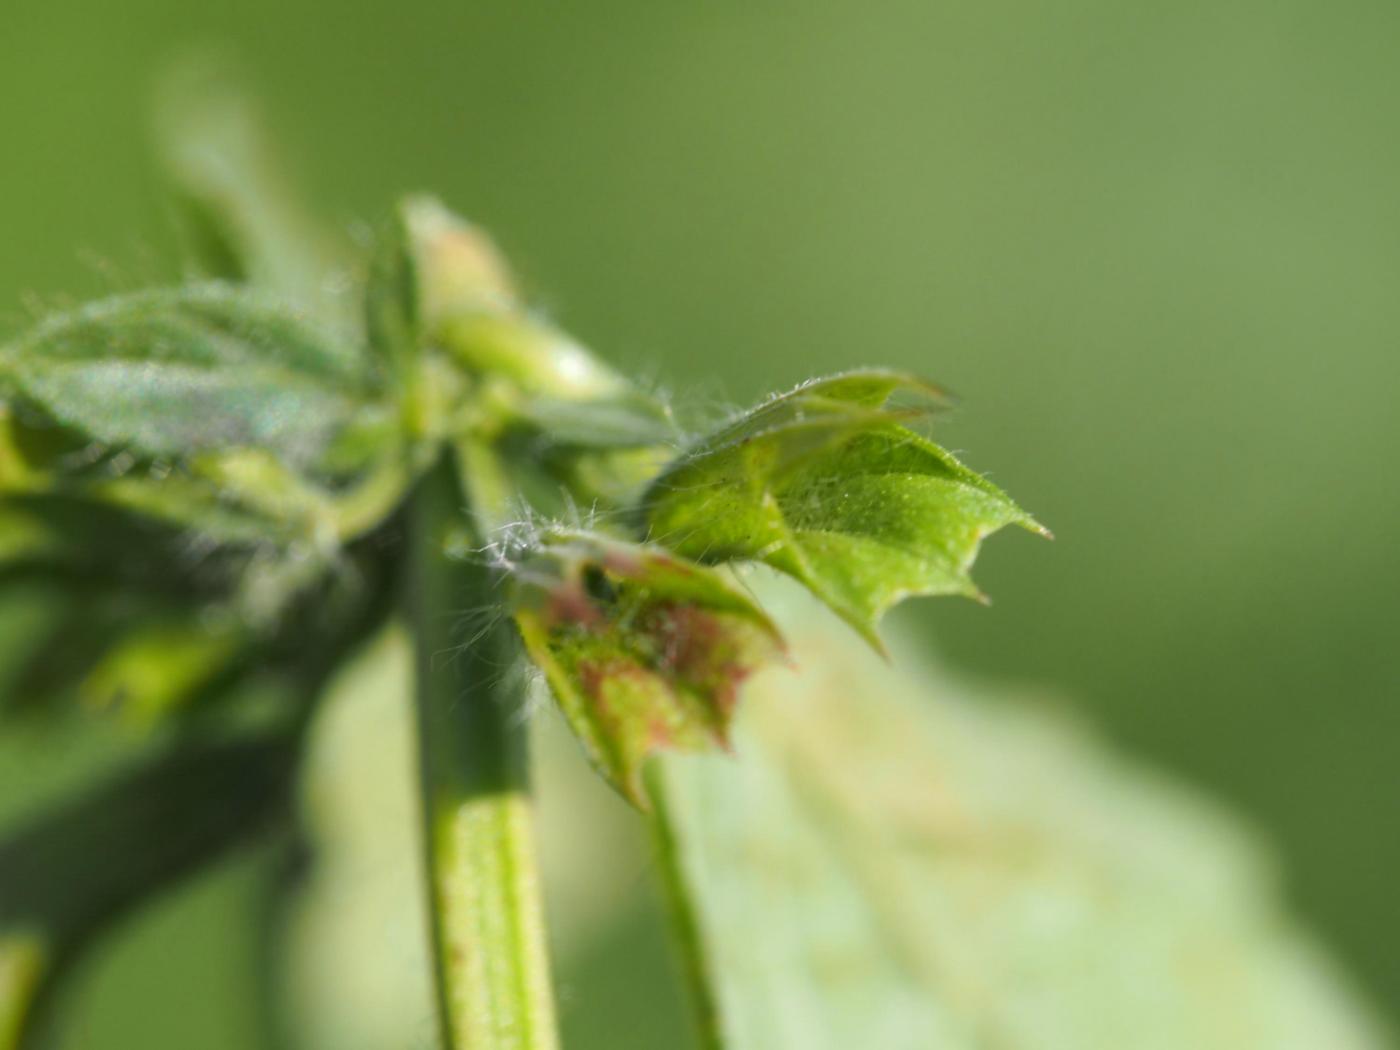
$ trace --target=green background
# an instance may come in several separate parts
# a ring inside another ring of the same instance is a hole
[[[1057,531],[1053,546],[1018,536],[993,541],[979,576],[997,604],[924,603],[899,615],[927,622],[930,640],[966,668],[1047,685],[1084,708],[1126,749],[1186,776],[1253,819],[1284,856],[1290,896],[1382,1004],[1400,1002],[1400,766],[1399,762],[1400,490],[1393,478],[1400,430],[1400,8],[1389,2],[1071,2],[478,4],[415,0],[376,4],[7,1],[0,18],[0,317],[14,330],[35,310],[168,274],[170,253],[146,149],[145,106],[157,72],[189,44],[224,47],[248,66],[298,169],[326,211],[347,225],[376,217],[400,190],[430,187],[495,232],[543,303],[587,342],[693,404],[727,406],[815,373],[867,362],[914,368],[957,389],[965,405],[940,434]],[[253,860],[157,913],[92,979],[77,1046],[244,1046],[253,1037],[237,993],[253,987],[251,938],[230,905],[254,883]],[[35,774],[33,760],[0,769],[0,792]]]

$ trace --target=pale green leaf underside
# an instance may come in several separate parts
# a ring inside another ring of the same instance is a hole
[[[733,755],[665,756],[656,767],[684,894],[696,921],[698,945],[718,1009],[719,1045],[726,1050],[846,1050],[857,1046],[889,1050],[1241,1050],[1359,1050],[1386,1045],[1324,957],[1282,919],[1268,868],[1236,828],[1194,797],[1105,755],[1082,731],[1044,709],[966,693],[965,687],[927,669],[920,675],[892,670],[829,623],[818,623],[790,585],[759,590],[790,631],[798,672],[774,669],[754,679],[736,727]]]

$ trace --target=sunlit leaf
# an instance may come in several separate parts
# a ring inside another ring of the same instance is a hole
[[[515,616],[531,658],[541,667],[561,708],[595,766],[627,797],[641,804],[640,770],[649,753],[662,748],[694,749],[726,744],[740,684],[760,665],[778,655],[782,644],[773,625],[745,593],[712,570],[690,563],[658,548],[626,544],[589,533],[549,534],[514,566]]]
[[[440,340],[452,359],[472,375],[496,379],[504,386],[530,397],[564,399],[574,401],[605,401],[627,394],[631,388],[627,381],[567,334],[540,318],[521,313],[475,312],[453,316],[442,323]]]
[[[882,614],[899,600],[916,595],[953,594],[980,596],[968,573],[983,537],[1009,524],[1044,531],[997,487],[960,464],[953,456],[903,424],[923,409],[899,405],[897,395],[915,395],[936,403],[943,397],[935,388],[895,373],[868,370],[812,382],[769,400],[692,447],[658,477],[642,501],[648,537],[688,557],[711,562],[738,559],[762,561],[798,579],[878,647],[875,627]]]
[[[444,321],[468,313],[510,311],[517,307],[517,295],[509,269],[485,233],[460,218],[431,197],[414,196],[399,203],[377,249],[366,293],[366,324],[376,349],[401,369],[415,359],[426,342],[435,338]]]

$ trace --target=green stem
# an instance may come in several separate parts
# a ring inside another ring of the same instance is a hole
[[[694,896],[686,875],[667,783],[664,758],[653,758],[645,774],[647,791],[652,811],[647,817],[653,840],[659,876],[667,906],[674,950],[678,956],[692,1011],[698,1043],[702,1050],[723,1050],[724,1042],[721,1030],[721,1017],[709,959],[694,905]]]
[[[413,500],[408,602],[417,651],[417,701],[435,975],[445,1046],[450,1050],[553,1050],[557,1043],[533,836],[525,744],[523,679],[509,622],[495,618],[500,599],[490,567],[444,553],[449,541],[468,524],[466,501],[449,460],[444,459],[424,478]]]

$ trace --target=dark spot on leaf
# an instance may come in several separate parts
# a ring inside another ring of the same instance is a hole
[[[582,575],[582,583],[585,593],[595,602],[601,605],[610,606],[616,602],[618,595],[617,589],[608,578],[606,574],[599,566],[591,564],[584,568]]]

